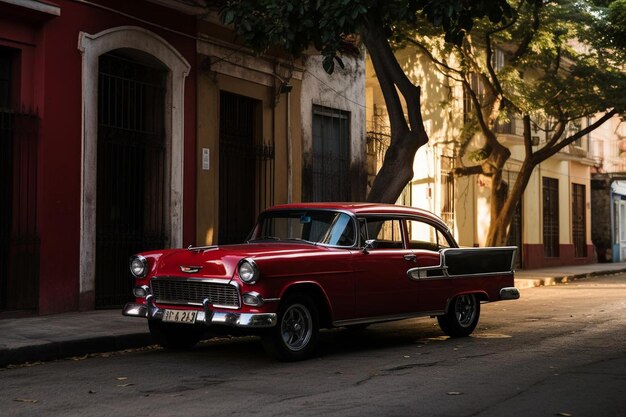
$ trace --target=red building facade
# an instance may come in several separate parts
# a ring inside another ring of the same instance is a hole
[[[128,297],[130,283],[126,263],[129,254],[153,248],[194,244],[196,187],[195,155],[196,133],[196,16],[184,7],[164,6],[168,2],[100,0],[88,1],[0,0],[0,317],[23,312],[44,314],[118,306]]]

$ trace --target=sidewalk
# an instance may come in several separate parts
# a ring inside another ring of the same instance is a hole
[[[0,320],[0,368],[12,364],[51,360],[101,352],[106,352],[147,346],[154,343],[148,331],[146,320],[121,316],[121,309],[61,314],[46,316]],[[609,263],[530,270],[516,272],[515,286],[521,289],[545,285],[553,285],[591,276],[604,275],[622,272],[626,272],[626,263]]]
[[[578,279],[601,275],[608,275],[622,272],[626,272],[626,262],[620,263],[600,263],[584,265],[564,266],[550,268],[526,270],[520,270],[515,272],[515,286],[520,289],[547,285],[554,285],[569,282]]]

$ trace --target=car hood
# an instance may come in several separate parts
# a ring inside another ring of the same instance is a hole
[[[278,243],[258,243],[231,245],[194,249],[176,249],[163,251],[156,266],[155,275],[160,276],[181,276],[188,275],[198,277],[232,279],[238,264],[244,258],[251,258],[256,262],[262,273],[274,273],[274,265],[279,264],[286,265],[303,261],[327,253],[331,250],[327,247],[308,244],[292,243]]]

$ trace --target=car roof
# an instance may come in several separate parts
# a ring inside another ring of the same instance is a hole
[[[307,209],[320,209],[348,211],[356,215],[381,214],[391,214],[409,216],[417,216],[429,219],[437,222],[445,226],[445,223],[437,216],[429,211],[413,207],[409,207],[400,205],[377,203],[356,202],[317,202],[313,203],[296,203],[280,205],[269,208],[267,211],[284,210],[289,210],[294,209],[298,210]]]

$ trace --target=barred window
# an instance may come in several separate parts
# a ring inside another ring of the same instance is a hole
[[[543,177],[543,230],[544,252],[545,257],[559,257],[559,215],[558,192],[558,179]]]
[[[313,110],[312,144],[311,179],[310,189],[306,201],[351,201],[350,176],[350,112],[314,105]]]

